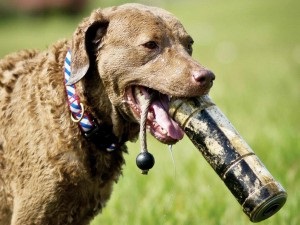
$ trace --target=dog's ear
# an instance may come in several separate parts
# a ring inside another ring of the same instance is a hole
[[[95,53],[96,48],[100,43],[102,38],[105,34],[108,26],[108,20],[104,19],[100,9],[94,11],[91,16],[85,19],[78,27],[75,32],[73,36],[72,43],[71,56],[72,60],[71,67],[71,75],[67,84],[67,85],[71,85],[77,82],[84,76],[85,76],[92,63],[94,63],[96,58]]]

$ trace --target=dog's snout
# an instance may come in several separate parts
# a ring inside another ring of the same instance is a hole
[[[203,69],[204,70],[194,71],[192,75],[193,75],[194,80],[202,86],[205,86],[211,84],[214,79],[215,81],[215,76],[213,72],[209,70]]]

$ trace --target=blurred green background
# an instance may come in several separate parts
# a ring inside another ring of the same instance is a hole
[[[210,94],[214,101],[230,120],[277,180],[281,182],[289,194],[287,203],[277,214],[259,224],[266,225],[300,225],[299,209],[300,205],[300,124],[299,120],[300,112],[300,1],[292,0],[255,0],[249,1],[229,0],[225,1],[211,0],[195,0],[187,1],[171,0],[157,1],[135,1],[142,3],[159,6],[169,10],[178,17],[195,40],[194,49],[194,57],[216,73],[217,78]],[[142,175],[135,164],[135,158],[139,151],[139,143],[129,143],[129,153],[126,157],[127,162],[123,176],[115,187],[111,200],[100,216],[96,217],[92,225],[108,224],[113,225],[151,225],[155,224],[176,225],[245,225],[252,224],[242,211],[240,206],[222,182],[194,146],[186,139],[173,146],[174,165],[168,147],[148,136],[150,150],[156,158],[156,164],[147,177]],[[108,0],[96,1],[90,0],[85,9],[77,15],[53,11],[46,14],[30,15],[26,13],[16,13],[11,8],[8,13],[3,6],[0,21],[0,56],[25,48],[33,48],[44,49],[59,38],[70,38],[80,20],[94,8],[120,4],[127,1]]]

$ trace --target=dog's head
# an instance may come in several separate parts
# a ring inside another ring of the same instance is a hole
[[[170,97],[193,97],[207,94],[212,85],[214,78],[214,74],[202,66],[191,57],[193,40],[178,20],[170,13],[162,9],[136,4],[127,4],[122,6],[93,11],[91,16],[83,21],[75,32],[72,44],[72,76],[68,84],[75,83],[91,72],[91,70],[96,70],[100,78],[101,88],[104,88],[108,98],[115,112],[114,116],[119,122],[124,120],[131,124],[138,126],[141,112],[141,103],[145,97],[154,96],[150,107],[147,124],[152,134],[160,141],[166,143],[173,143],[182,138],[183,133],[176,123],[171,119],[168,113],[168,105]],[[120,132],[120,128],[114,128],[115,133]],[[139,130],[133,129],[136,135]]]

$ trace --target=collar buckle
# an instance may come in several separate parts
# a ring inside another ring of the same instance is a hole
[[[114,143],[118,143],[116,141],[117,138],[113,135],[113,136],[110,134],[111,130],[111,128],[107,126],[103,125],[100,126],[97,122],[98,121],[93,120],[93,127],[90,131],[86,132],[83,132],[84,137],[89,141],[93,142],[97,147],[102,148],[106,148],[106,150],[110,152],[116,150],[118,147],[119,146]]]

